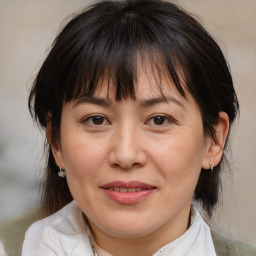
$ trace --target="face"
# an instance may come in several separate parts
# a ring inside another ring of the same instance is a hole
[[[208,155],[210,139],[204,135],[200,111],[196,103],[190,95],[185,100],[168,80],[162,80],[161,84],[165,99],[161,94],[156,83],[148,75],[141,73],[138,82],[135,101],[129,99],[118,102],[114,102],[114,91],[108,95],[104,87],[94,95],[94,98],[84,98],[64,104],[61,119],[61,137],[59,149],[54,150],[56,163],[66,171],[68,184],[72,195],[95,228],[108,235],[126,238],[145,236],[165,230],[177,230],[177,232],[187,228],[191,202],[202,166],[208,164]]]

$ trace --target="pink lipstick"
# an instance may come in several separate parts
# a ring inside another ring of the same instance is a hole
[[[120,204],[135,204],[150,196],[150,194],[156,190],[156,187],[142,182],[136,181],[125,182],[119,181],[114,181],[100,186],[101,189],[103,189],[107,196],[114,201]]]

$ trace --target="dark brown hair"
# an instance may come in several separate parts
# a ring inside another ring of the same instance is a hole
[[[135,85],[137,77],[138,61],[138,55],[142,61],[148,59],[152,68],[160,76],[166,72],[181,95],[186,98],[186,90],[193,96],[200,109],[205,133],[215,139],[215,133],[214,128],[218,121],[218,114],[221,110],[227,113],[231,124],[233,123],[239,108],[237,99],[228,65],[220,48],[214,40],[196,19],[174,4],[158,0],[128,0],[126,1],[105,1],[94,4],[68,22],[56,38],[48,55],[36,77],[29,98],[29,107],[32,115],[44,129],[51,120],[53,143],[59,143],[62,105],[83,95],[92,96],[99,85],[99,81],[104,75],[114,83],[116,91],[116,100],[120,101],[128,97],[135,99],[136,95]],[[52,214],[72,200],[66,180],[58,177],[59,168],[56,164],[48,144],[48,161],[43,193],[43,202],[48,214]],[[220,183],[220,175],[225,157],[225,151],[221,161],[215,168],[213,172],[202,170],[195,192],[194,199],[200,202],[210,216],[219,198]],[[185,82],[186,88],[181,84]]]

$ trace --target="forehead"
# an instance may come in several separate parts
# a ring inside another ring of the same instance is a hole
[[[133,87],[135,92],[135,96],[134,100],[142,99],[166,97],[170,96],[178,98],[184,100],[189,100],[192,96],[188,91],[184,82],[182,86],[185,93],[185,97],[180,93],[174,84],[170,76],[167,72],[159,72],[159,70],[153,70],[151,66],[149,66],[145,69],[140,66],[137,71],[135,80],[133,83]],[[110,79],[107,75],[99,80],[98,84],[94,93],[92,96],[96,97],[105,98],[109,98],[116,101],[116,96],[117,84]],[[129,90],[129,85],[126,84],[127,88],[122,88],[124,91],[125,89]],[[133,98],[129,96],[125,98]]]
[[[134,100],[141,94],[149,93],[154,95],[159,94],[162,96],[168,92],[178,93],[182,96],[186,98],[188,92],[186,83],[182,81],[187,80],[187,74],[183,72],[183,68],[178,60],[174,61],[175,57],[173,57],[173,60],[170,64],[161,51],[152,46],[151,48],[143,49],[138,50],[130,55],[121,56],[120,58],[115,58],[111,55],[102,65],[101,61],[97,61],[91,65],[86,62],[83,66],[82,70],[74,73],[74,79],[69,83],[65,81],[64,96],[63,103],[75,100],[79,100],[79,98],[84,97],[90,98],[101,95],[105,97],[111,97],[118,102],[130,98]]]
[[[117,99],[116,95],[117,95],[118,84],[116,83],[107,76],[101,78],[95,88],[94,93],[89,96],[88,94],[82,94],[71,103],[71,105],[76,106],[85,103],[89,103],[107,108],[119,108],[124,103],[129,103],[129,106],[133,106],[145,109],[166,103],[168,105],[175,111],[179,109],[183,109],[182,113],[191,111],[193,109],[200,113],[199,106],[186,87],[185,83],[183,83],[183,89],[186,96],[182,95],[173,82],[170,76],[165,73],[153,72],[151,68],[145,69],[140,68],[136,75],[136,79],[132,84],[134,91],[134,98],[129,92],[129,85],[126,84],[128,93],[120,99]],[[127,89],[123,85],[123,90]]]

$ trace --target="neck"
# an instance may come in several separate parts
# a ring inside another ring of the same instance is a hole
[[[190,208],[185,213],[161,227],[148,234],[141,236],[129,238],[122,238],[115,236],[110,235],[104,232],[91,222],[90,223],[91,228],[94,239],[98,246],[102,248],[105,251],[113,255],[124,256],[131,256],[129,255],[138,256],[146,256],[153,255],[157,251],[167,244],[173,241],[185,233],[188,228],[190,220]]]

